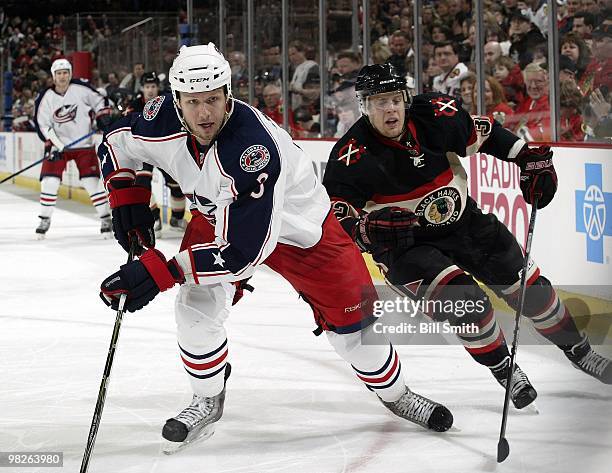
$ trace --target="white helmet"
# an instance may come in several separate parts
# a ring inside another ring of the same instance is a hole
[[[184,127],[188,129],[178,105],[180,92],[202,92],[211,91],[222,87],[226,88],[228,100],[231,99],[231,68],[228,62],[212,42],[207,45],[182,46],[169,71],[169,80],[172,92],[175,109],[179,119]]]
[[[70,62],[66,59],[62,58],[61,59],[57,59],[52,63],[51,68],[51,73],[54,78],[55,71],[56,72],[60,70],[68,70],[71,76],[72,76],[72,66]]]
[[[225,86],[229,97],[231,93],[231,68],[228,62],[212,42],[207,45],[182,46],[169,71],[169,79],[174,99],[178,99],[176,92],[201,92],[210,91]]]

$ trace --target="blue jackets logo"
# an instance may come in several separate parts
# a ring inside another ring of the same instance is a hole
[[[246,149],[242,154],[240,158],[240,165],[243,170],[247,172],[256,172],[264,168],[270,160],[270,154],[267,148],[262,145],[253,145]]]
[[[608,211],[612,210],[612,193],[603,191],[602,164],[585,163],[585,190],[575,190],[576,202],[576,231],[586,234],[587,254],[587,261],[597,263],[604,263],[604,236],[612,236],[612,222],[607,216]]]

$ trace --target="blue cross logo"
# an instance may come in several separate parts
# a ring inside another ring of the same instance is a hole
[[[597,263],[604,263],[604,236],[612,236],[612,219],[607,218],[607,212],[612,209],[612,193],[603,191],[602,176],[602,164],[586,163],[585,168],[585,190],[576,190],[576,231],[587,234],[587,261]]]

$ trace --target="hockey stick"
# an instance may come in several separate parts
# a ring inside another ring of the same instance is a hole
[[[124,306],[128,295],[122,294],[120,298],[113,331],[101,383],[97,400],[84,453],[80,470],[80,473],[85,473],[87,472],[90,459],[94,446],[104,406],[110,375],[118,341],[119,334],[124,313]],[[127,262],[132,262],[135,254],[136,244],[133,240],[130,249]]]
[[[43,157],[33,163],[1,180],[0,183],[1,184],[15,177],[29,169],[43,162],[45,158]],[[93,135],[96,131],[91,131],[91,132],[81,137],[65,146],[64,148],[69,148],[77,144]]]
[[[510,448],[507,440],[505,436],[508,413],[509,408],[511,380],[515,365],[515,360],[519,337],[519,326],[520,320],[523,310],[526,290],[527,272],[533,234],[534,232],[538,201],[538,197],[535,197],[532,205],[532,209],[525,248],[525,254],[522,269],[519,298],[519,302],[515,316],[515,322],[509,370],[506,380],[506,386],[500,435],[497,448],[497,462],[501,463],[508,457]]]

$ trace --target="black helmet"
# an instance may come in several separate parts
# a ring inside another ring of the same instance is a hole
[[[359,101],[362,113],[367,114],[366,110],[365,99],[370,96],[390,92],[399,91],[403,93],[406,104],[409,104],[410,97],[408,93],[406,79],[398,74],[395,69],[390,63],[381,64],[367,65],[361,68],[358,74],[355,84],[355,89],[356,95]]]
[[[141,84],[144,85],[148,83],[153,83],[159,86],[160,85],[160,81],[156,73],[152,71],[150,72],[145,72],[141,77]]]

